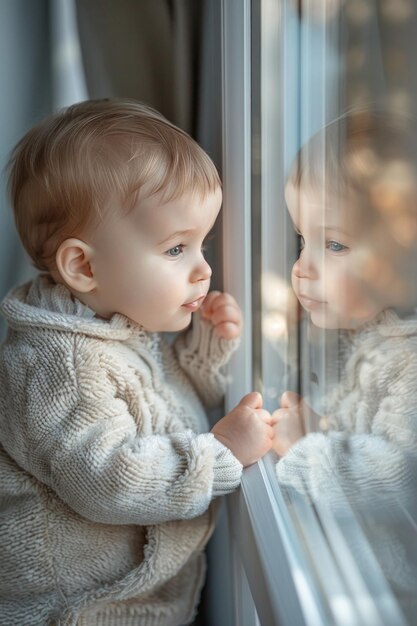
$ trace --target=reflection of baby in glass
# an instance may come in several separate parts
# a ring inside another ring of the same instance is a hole
[[[276,465],[280,484],[290,485],[316,499],[325,499],[334,507],[341,491],[353,502],[370,505],[379,499],[382,507],[401,503],[413,508],[415,469],[414,456],[417,452],[417,317],[415,309],[416,283],[414,274],[417,231],[417,184],[413,169],[413,147],[409,142],[410,131],[402,127],[402,122],[386,115],[361,112],[349,114],[320,131],[301,151],[286,187],[286,200],[293,223],[301,239],[301,251],[292,271],[293,287],[299,301],[314,326],[324,329],[340,329],[338,362],[333,365],[340,370],[339,382],[324,398],[325,415],[316,416],[307,402],[291,390],[283,394],[280,408],[273,415],[277,419],[275,451],[283,457]],[[415,584],[417,577],[412,564],[407,565],[399,543],[395,549],[389,539],[374,548],[389,579],[400,588]],[[314,420],[325,432],[305,433],[305,425]]]
[[[31,258],[42,273],[31,282],[12,291],[1,306],[10,328],[0,352],[0,558],[0,624],[77,624],[173,626],[191,621],[204,575],[204,547],[213,528],[212,499],[239,486],[242,467],[258,460],[271,446],[270,414],[262,410],[260,394],[249,394],[209,432],[204,407],[220,403],[226,383],[223,367],[236,347],[242,324],[240,309],[231,295],[209,290],[211,269],[204,257],[204,242],[219,213],[222,196],[218,174],[211,160],[190,137],[154,111],[134,102],[116,101],[81,102],[49,118],[27,133],[12,154],[10,189],[19,233]],[[182,331],[171,345],[159,332]]]

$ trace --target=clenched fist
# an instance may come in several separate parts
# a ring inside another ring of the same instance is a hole
[[[217,422],[211,431],[220,442],[231,450],[234,455],[241,463],[245,467],[255,463],[271,449],[274,432],[272,425],[273,421],[268,411],[262,409],[262,396],[256,392],[252,392],[243,397],[237,406],[224,417]]]
[[[201,314],[203,318],[210,321],[213,325],[215,334],[219,337],[227,339],[234,339],[239,337],[241,333],[243,325],[243,320],[241,311],[233,296],[225,292],[213,291],[208,294],[203,303],[201,309]]]

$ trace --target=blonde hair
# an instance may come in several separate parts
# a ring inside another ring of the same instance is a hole
[[[110,196],[120,198],[126,211],[131,208],[141,192],[148,197],[161,191],[165,202],[192,191],[204,196],[216,190],[221,185],[218,173],[211,159],[189,135],[171,123],[155,110],[134,101],[113,99],[115,100],[91,100],[72,105],[47,118],[28,132],[13,149],[9,164],[9,190],[17,229],[22,242],[34,265],[41,270],[49,270],[59,246],[66,238],[79,235],[86,226],[105,216],[105,209]]]
[[[338,197],[356,200],[362,208],[377,209],[372,193],[381,182],[388,183],[387,173],[397,174],[399,163],[404,171],[414,169],[415,159],[411,121],[401,114],[391,111],[363,109],[350,111],[332,122],[316,133],[300,150],[290,172],[288,180],[295,188],[305,187],[323,192],[333,200]],[[400,179],[396,175],[396,186],[403,182],[403,191],[408,193],[411,180]],[[392,190],[392,180],[388,181]]]

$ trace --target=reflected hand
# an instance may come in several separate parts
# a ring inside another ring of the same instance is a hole
[[[279,456],[284,456],[292,445],[305,435],[305,423],[308,415],[312,413],[312,410],[297,393],[290,391],[285,391],[281,398],[281,407],[272,413],[272,417],[275,422],[274,427],[275,435],[272,447]]]
[[[209,321],[213,324],[215,334],[219,337],[226,339],[235,339],[239,337],[241,333],[243,325],[243,320],[241,311],[233,296],[227,293],[218,291],[213,291],[208,294],[203,303],[201,309],[201,314],[203,318]]]

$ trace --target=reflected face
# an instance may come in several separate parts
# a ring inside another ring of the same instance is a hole
[[[300,303],[310,316],[312,323],[320,328],[335,329],[349,329],[356,328],[372,319],[387,307],[392,306],[389,290],[384,290],[377,296],[366,278],[370,258],[369,251],[371,242],[361,235],[348,208],[338,206],[328,207],[318,194],[309,190],[298,189],[288,182],[286,189],[286,201],[295,229],[301,238],[301,251],[292,271],[292,282],[294,290]]]
[[[139,201],[132,211],[126,214],[119,210],[112,211],[112,216],[105,220],[88,235],[88,242],[94,250],[91,268],[97,284],[94,295],[94,309],[100,316],[108,318],[115,313],[121,313],[151,332],[178,331],[189,325],[192,315],[201,305],[210,285],[211,269],[204,257],[204,241],[213,226],[220,209],[222,198],[221,189],[203,198],[194,193],[166,202],[157,194]]]

